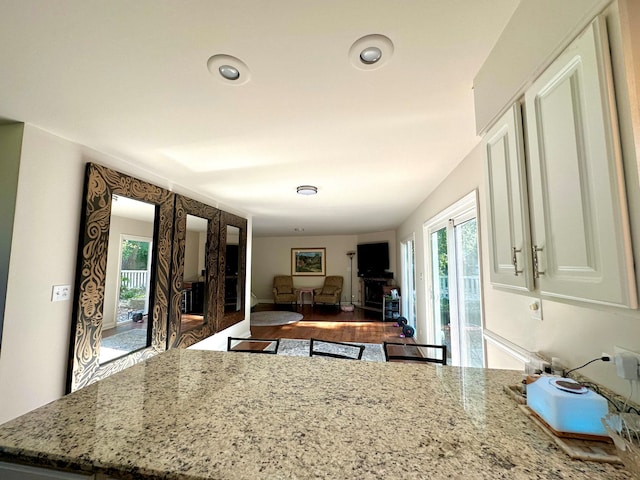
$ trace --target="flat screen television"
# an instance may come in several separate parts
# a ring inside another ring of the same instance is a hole
[[[361,244],[357,245],[357,268],[359,277],[381,277],[384,272],[389,268],[389,247],[388,242]]]

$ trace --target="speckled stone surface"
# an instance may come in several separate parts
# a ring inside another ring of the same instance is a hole
[[[0,426],[0,460],[108,473],[122,479],[310,479],[319,478],[342,479],[630,479],[621,466],[570,460],[519,409],[503,391],[503,386],[519,382],[518,372],[448,367],[423,364],[382,363],[190,350],[171,350]]]

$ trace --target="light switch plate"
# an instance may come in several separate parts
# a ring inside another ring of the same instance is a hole
[[[62,301],[66,301],[70,299],[70,285],[54,285],[52,289],[52,296],[51,301],[54,302]]]

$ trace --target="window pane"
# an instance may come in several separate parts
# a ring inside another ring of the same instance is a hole
[[[431,234],[431,242],[433,281],[433,297],[435,328],[435,344],[447,345],[447,351],[448,363],[451,364],[451,344],[448,272],[447,235],[446,228],[443,228]]]
[[[480,282],[477,237],[477,222],[475,218],[455,226],[457,258],[458,295],[459,313],[461,366],[483,367],[483,345],[480,290]]]

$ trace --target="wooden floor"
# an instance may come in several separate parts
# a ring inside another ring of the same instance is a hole
[[[380,312],[357,308],[352,312],[343,312],[329,306],[317,306],[314,310],[310,304],[296,308],[290,307],[288,310],[303,314],[303,319],[296,323],[287,325],[263,327],[251,326],[252,338],[278,338],[301,339],[318,338],[333,341],[372,343],[381,343],[385,341],[415,343],[412,339],[399,338],[400,330],[393,321],[382,322]],[[121,324],[114,328],[103,331],[103,338],[128,330],[148,328],[146,315],[142,323],[130,322]],[[288,306],[268,304],[258,304],[253,311],[287,310]],[[197,327],[203,320],[195,318],[187,318],[182,328],[189,329],[191,320]]]
[[[130,321],[117,324],[116,327],[111,328],[102,330],[102,338],[106,338],[126,331],[137,329],[147,329],[148,317],[145,315],[142,322],[138,322]]]
[[[252,338],[281,338],[300,339],[319,338],[327,340],[336,341],[370,343],[381,343],[385,341],[398,341],[408,343],[415,343],[412,339],[399,338],[400,328],[394,326],[395,322],[391,321],[385,322],[381,321],[381,313],[357,308],[352,312],[346,312],[338,311],[335,307],[317,306],[314,310],[310,304],[290,309],[304,315],[303,319],[297,323],[280,326],[251,327]],[[253,311],[286,310],[287,306],[268,304],[258,304]]]

